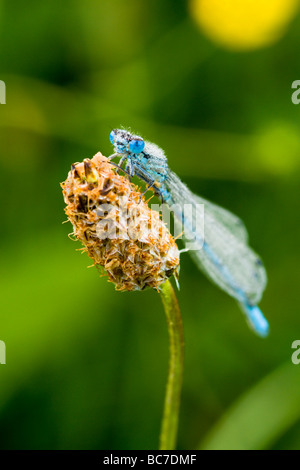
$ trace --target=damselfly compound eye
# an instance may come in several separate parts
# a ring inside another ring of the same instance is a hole
[[[111,132],[109,138],[111,143],[114,144],[115,134],[114,130],[112,131]]]
[[[144,148],[145,144],[143,140],[131,140],[129,143],[129,149],[132,153],[136,153],[137,154],[142,152]]]

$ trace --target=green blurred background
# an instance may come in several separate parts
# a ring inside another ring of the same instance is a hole
[[[167,0],[39,1],[0,1],[0,77],[7,85],[6,105],[0,107],[1,223],[1,294],[0,337],[7,345],[7,365],[0,365],[0,447],[6,449],[157,449],[168,363],[168,339],[163,310],[157,292],[120,293],[93,269],[86,269],[91,262],[67,236],[72,226],[64,223],[64,204],[59,183],[65,179],[72,163],[94,155],[99,149],[108,156],[112,150],[108,136],[112,127],[128,127],[164,148],[171,167],[194,191],[238,214],[248,226],[251,244],[263,258],[270,278],[261,305],[271,325],[271,335],[263,341],[249,330],[236,303],[204,278],[187,254],[182,256],[178,297],[184,320],[186,351],[178,448],[300,449],[300,367],[291,363],[291,343],[300,337],[299,294],[299,259],[300,107],[291,103],[291,83],[300,78],[300,18],[297,0],[248,1],[237,10],[237,0],[196,0],[192,3]]]

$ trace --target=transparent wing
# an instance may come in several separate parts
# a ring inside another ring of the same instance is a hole
[[[248,233],[246,228],[242,220],[234,214],[227,210],[197,195],[193,194],[194,199],[196,200],[198,204],[205,204],[205,210],[207,210],[221,223],[235,236],[243,242],[248,244]]]
[[[167,181],[168,187],[175,205],[169,204],[176,220],[179,225],[183,222],[185,240],[193,240],[191,255],[201,270],[216,284],[227,293],[241,302],[254,304],[259,302],[266,285],[267,279],[264,267],[259,257],[247,244],[247,231],[240,219],[226,210],[192,193],[175,174],[169,171]],[[202,208],[199,204],[204,204],[204,213]],[[197,219],[197,227],[194,226]]]

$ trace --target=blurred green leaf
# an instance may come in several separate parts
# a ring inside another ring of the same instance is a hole
[[[289,362],[266,377],[259,383],[248,391],[234,403],[209,433],[199,448],[203,449],[238,450],[246,450],[267,449],[282,435],[300,419],[300,406],[299,395],[300,377],[298,367]]]

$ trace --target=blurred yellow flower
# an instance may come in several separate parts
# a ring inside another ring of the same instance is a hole
[[[299,4],[299,0],[190,0],[190,10],[193,17],[202,30],[212,39],[229,49],[240,50],[247,50],[259,48],[273,43],[279,39],[284,33],[289,22],[294,16],[297,11]]]

